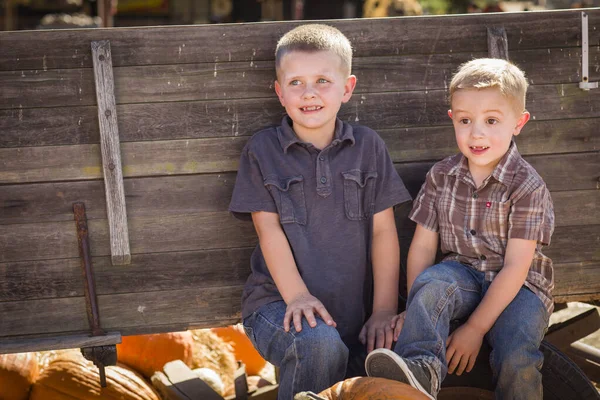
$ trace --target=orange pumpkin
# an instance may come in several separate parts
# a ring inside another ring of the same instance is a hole
[[[58,355],[43,371],[34,385],[29,400],[161,400],[153,388],[136,372],[122,365],[105,367],[107,387],[101,388],[98,368],[92,362],[85,359],[77,349]]]
[[[245,364],[247,375],[258,375],[261,370],[265,367],[266,362],[256,350],[246,335],[241,324],[231,326],[218,328],[214,328],[211,330],[227,342],[231,342],[236,360],[240,360]]]
[[[37,359],[35,353],[18,353],[12,354],[0,355],[0,399],[5,400],[24,400],[28,399],[31,386],[37,378],[39,373]]]
[[[323,398],[329,400],[361,400],[366,399],[389,400],[426,400],[429,398],[416,389],[406,384],[395,381],[382,378],[360,377],[355,377],[337,383],[319,394]]]
[[[193,344],[192,335],[190,331],[183,331],[183,332],[130,336],[123,336],[122,343],[117,345],[117,353],[118,361],[126,364],[149,378],[153,375],[155,371],[162,371],[164,365],[168,362],[175,360],[182,360],[187,366],[192,366]]]

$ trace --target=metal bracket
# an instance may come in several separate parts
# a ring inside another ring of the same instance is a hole
[[[588,91],[588,90],[598,88],[598,82],[589,82],[589,48],[588,25],[588,15],[586,12],[582,12],[582,80],[579,84],[580,89]]]
[[[100,324],[99,309],[97,301],[96,290],[89,240],[86,212],[84,203],[78,202],[73,204],[74,217],[76,224],[82,269],[85,282],[84,290],[86,303],[86,310],[91,331],[92,336],[102,336],[106,335],[105,331],[101,328]],[[101,387],[107,387],[105,371],[105,366],[116,365],[117,360],[116,345],[108,345],[106,346],[97,346],[82,348],[81,351],[84,357],[93,362],[99,369],[100,381]]]

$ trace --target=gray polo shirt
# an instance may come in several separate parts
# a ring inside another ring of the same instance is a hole
[[[284,117],[281,126],[260,131],[251,138],[243,150],[229,210],[240,218],[248,218],[250,212],[263,211],[278,213],[300,274],[311,294],[321,301],[335,320],[342,339],[348,344],[355,343],[365,318],[364,296],[369,296],[372,276],[370,254],[373,214],[412,199],[395,169],[382,139],[372,130],[363,126],[352,126],[338,119],[336,123],[334,137],[330,145],[321,150],[301,141],[292,130],[290,117]],[[242,299],[242,317],[246,317],[265,304],[282,299],[271,277],[258,244],[251,258],[251,274],[246,283]]]

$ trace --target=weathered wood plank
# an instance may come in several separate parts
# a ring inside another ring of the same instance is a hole
[[[47,32],[1,32],[0,37],[0,70],[24,70],[91,67],[89,43],[94,40],[110,40],[113,47],[114,66],[229,61],[245,61],[250,64],[256,61],[272,59],[276,42],[282,34],[301,23],[293,21],[257,24],[199,25],[180,27],[127,28],[105,30],[74,30]],[[413,17],[382,19],[327,21],[346,34],[352,43],[357,57],[382,56],[393,54],[427,53],[439,51],[451,53],[470,51],[487,51],[487,26],[503,25],[507,31],[509,50],[545,47],[577,46],[580,35],[580,11],[570,10],[539,13],[478,14],[438,17]],[[590,26],[598,25],[600,14],[599,10],[588,10]],[[600,32],[591,30],[589,43],[596,43]]]
[[[103,329],[120,332],[124,335],[131,334],[129,329],[139,327],[150,328],[154,326],[169,325],[195,326],[202,325],[209,326],[213,322],[228,318],[233,318],[239,320],[242,286],[219,287],[144,293],[122,294],[98,297],[101,325]],[[3,336],[40,334],[40,332],[51,333],[84,332],[88,329],[84,297],[78,298],[48,299],[18,302],[8,302],[0,303],[0,313],[3,317],[0,321],[0,330]]]
[[[173,291],[234,285],[243,285],[250,272],[249,261],[253,247],[234,249],[133,255],[131,265],[127,268],[118,268],[111,265],[109,257],[94,257],[93,261],[98,295],[109,295],[129,293]],[[83,297],[83,284],[79,267],[79,260],[75,258],[63,260],[49,260],[0,263],[0,302],[12,302],[54,298]],[[552,243],[551,247],[544,249],[546,253],[554,255],[556,280],[555,296],[562,298],[577,296],[588,296],[592,293],[600,292],[600,267],[598,260],[592,261],[562,262],[562,253],[574,251],[564,247],[554,251],[556,244]],[[557,240],[562,240],[560,232]]]
[[[257,241],[252,223],[237,220],[226,212],[197,214],[130,218],[130,235],[132,254],[181,251],[192,251],[222,248],[235,248],[253,246]],[[0,225],[0,262],[6,263],[29,260],[60,259],[74,258],[78,257],[77,241],[73,224],[68,222],[56,222],[41,224],[26,224]],[[556,256],[562,261],[573,260],[580,261],[600,258],[600,232],[597,225],[558,226],[550,250],[557,252]],[[89,227],[92,256],[110,255],[107,222],[103,220],[90,220]],[[561,249],[569,249],[566,254],[560,254]],[[577,244],[571,236],[582,242]]]
[[[488,52],[488,56],[491,58],[498,58],[506,60],[509,60],[508,47],[508,42],[507,38],[506,31],[503,26],[487,26]]]
[[[280,123],[284,112],[277,99],[273,96],[269,99],[254,99],[238,100],[133,104],[117,106],[119,130],[122,141],[196,138],[226,136],[248,136],[265,127]],[[62,107],[50,109],[26,109],[0,110],[0,147],[95,143],[99,143],[97,115],[95,107]],[[339,118],[352,123],[359,123],[377,130],[405,128],[412,129],[448,124],[446,91],[442,90],[428,91],[357,94],[340,111]],[[600,91],[582,91],[575,84],[555,85],[533,85],[528,95],[528,107],[534,121],[557,120],[572,118],[582,119],[600,117]]]
[[[118,332],[110,332],[105,335],[99,336],[91,336],[88,334],[83,334],[67,336],[58,336],[25,340],[19,339],[11,339],[3,338],[0,342],[0,354],[30,352],[42,350],[54,350],[78,348],[113,345],[121,343],[121,334]]]
[[[219,139],[201,139],[122,143],[123,169],[124,177],[172,175],[231,172],[237,169],[239,156],[249,137],[232,137]],[[7,184],[13,183],[44,182],[96,179],[101,178],[100,150],[98,144],[69,146],[12,148],[0,149],[0,183]],[[401,136],[391,137],[386,133],[385,138],[395,162],[419,161],[424,159],[435,160],[455,153],[452,127],[447,127],[447,135],[437,130],[432,138],[438,141],[439,146],[429,145],[426,138],[420,137],[412,140],[416,152],[411,153],[411,140],[403,141]],[[573,170],[571,165],[564,164],[574,159],[585,164],[586,168],[568,179],[581,182],[581,186],[571,186],[571,189],[587,189],[596,187],[598,170],[593,168],[597,160],[597,154],[591,153],[574,154],[562,154],[526,156],[533,163],[543,163],[545,158],[550,157],[559,164],[547,166],[563,176]],[[589,145],[586,150],[597,150],[598,135],[589,138],[585,132],[579,132],[566,139],[566,143],[581,142],[573,151]],[[560,146],[560,137],[541,131],[536,137],[546,137],[547,142],[556,138],[556,145]],[[542,168],[534,165],[546,180],[552,181],[554,177]],[[535,152],[535,139],[525,147]],[[564,137],[568,136],[568,131],[559,134]],[[409,131],[410,136],[414,136],[417,131]],[[529,140],[524,132],[523,141]],[[539,145],[540,149],[548,148],[544,145]],[[563,151],[571,151],[566,147],[562,147]],[[553,149],[553,145],[549,143],[549,149]],[[549,184],[552,190],[560,190],[555,188]],[[566,123],[564,130],[569,129]]]
[[[114,69],[116,104],[178,101],[223,100],[260,98],[270,98],[274,97],[273,84],[275,74],[273,61],[259,61],[251,68],[244,62],[123,67]],[[360,58],[353,63],[353,73],[359,78],[355,93],[434,90],[447,88],[451,77],[460,64],[477,57],[484,57],[486,53],[461,53]],[[0,109],[13,108],[83,106],[96,104],[93,82],[93,70],[83,69],[20,71],[0,72],[0,85],[3,89],[3,95],[0,99]],[[580,49],[576,48],[524,50],[511,54],[511,60],[523,68],[530,82],[537,84],[554,84],[577,83],[581,81]],[[600,71],[593,66],[600,52],[596,46],[590,49],[591,68],[590,81],[600,80]]]
[[[232,171],[236,169],[242,149],[248,138],[244,137],[223,139],[205,139],[123,143],[121,147],[123,171],[124,177],[141,176],[187,174]],[[76,146],[44,147],[34,147],[14,149],[0,149],[0,183],[14,183],[92,179],[102,178],[102,169],[100,159],[100,150],[98,145],[78,145]]]
[[[109,256],[93,257],[94,275],[96,279],[96,291],[98,295],[144,292],[153,292],[234,285],[243,285],[250,272],[249,262],[253,247],[243,248],[145,254],[134,254],[130,265],[126,269],[112,266]],[[0,263],[0,302],[31,300],[49,298],[84,297],[84,283],[81,272],[79,258],[67,259]]]
[[[592,119],[579,119],[548,121],[532,121],[527,124],[521,134],[516,139],[519,151],[523,155],[531,155],[554,154],[600,150],[600,137],[597,133],[597,127],[600,123],[600,119],[590,118]],[[406,162],[431,159],[441,159],[458,151],[452,126],[440,126],[438,127],[425,127],[390,129],[381,130],[378,132],[385,142],[393,160],[400,162]]]
[[[224,173],[222,174],[174,176],[167,177],[125,179],[124,183],[128,213],[129,217],[181,214],[226,211],[236,177],[234,173]],[[87,219],[107,219],[104,195],[103,182],[96,180],[90,181],[62,182],[4,186],[0,193],[0,224],[69,221],[73,219],[72,206],[74,202],[85,202]]]
[[[100,131],[100,143],[107,212],[109,226],[112,261],[115,265],[129,265],[131,257],[128,234],[127,216],[123,183],[123,176],[115,99],[111,50],[109,41],[95,41],[91,43],[94,70],[95,88],[98,110],[98,116]]]
[[[235,180],[235,173],[217,174],[125,179],[125,187],[127,208],[129,217],[149,217],[158,215],[163,216],[227,211]],[[6,185],[0,193],[0,225],[68,221],[72,220],[72,203],[77,202],[85,203],[88,220],[97,219],[107,219],[104,204],[103,182],[99,181],[78,181],[74,182],[42,183],[26,185]],[[554,202],[557,225],[581,225],[600,224],[600,190],[570,190],[571,180],[557,180],[562,186],[558,189],[552,181],[555,190],[552,194]],[[411,179],[406,182],[411,193],[416,193],[423,182],[414,179],[419,177],[423,179],[427,170],[418,164],[409,171],[404,172],[402,176],[411,175]]]
[[[102,326],[108,329],[118,331],[125,335],[151,331],[166,325],[177,326],[181,329],[191,326],[199,327],[218,326],[224,321],[233,321],[239,319],[241,286],[234,286],[190,289],[145,293],[136,293],[99,296]],[[53,333],[63,333],[72,331],[83,332],[87,329],[86,324],[84,297],[36,300],[0,303],[0,313],[4,316],[0,322],[0,330],[4,336],[35,334],[40,332]],[[555,299],[559,302],[598,298],[600,275],[600,265],[596,262],[557,263],[555,267],[556,275]]]
[[[129,218],[131,250],[132,254],[156,252],[181,251],[222,248],[247,247],[256,244],[256,235],[251,223],[238,220],[225,212],[199,214]],[[79,255],[75,230],[73,222],[58,222],[45,224],[0,225],[0,262],[8,262],[28,260],[59,259],[75,258]],[[105,256],[110,255],[107,220],[91,220],[88,225],[90,234],[91,252],[93,256]]]

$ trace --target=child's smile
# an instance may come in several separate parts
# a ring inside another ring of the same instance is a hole
[[[452,108],[448,113],[453,122],[457,144],[461,152],[468,160],[469,170],[477,185],[478,186],[491,174],[500,160],[508,150],[513,137],[519,134],[522,128],[529,119],[529,112],[518,113],[512,101],[508,98],[496,87],[480,89],[462,89],[455,92],[452,101]]]
[[[293,51],[284,55],[280,63],[275,89],[282,105],[293,122],[293,129],[301,140],[312,143],[319,148],[324,148],[332,140],[337,114],[342,104],[350,99],[356,80],[354,76],[348,75],[343,71],[341,58],[336,54],[330,51],[305,52],[299,51]]]

